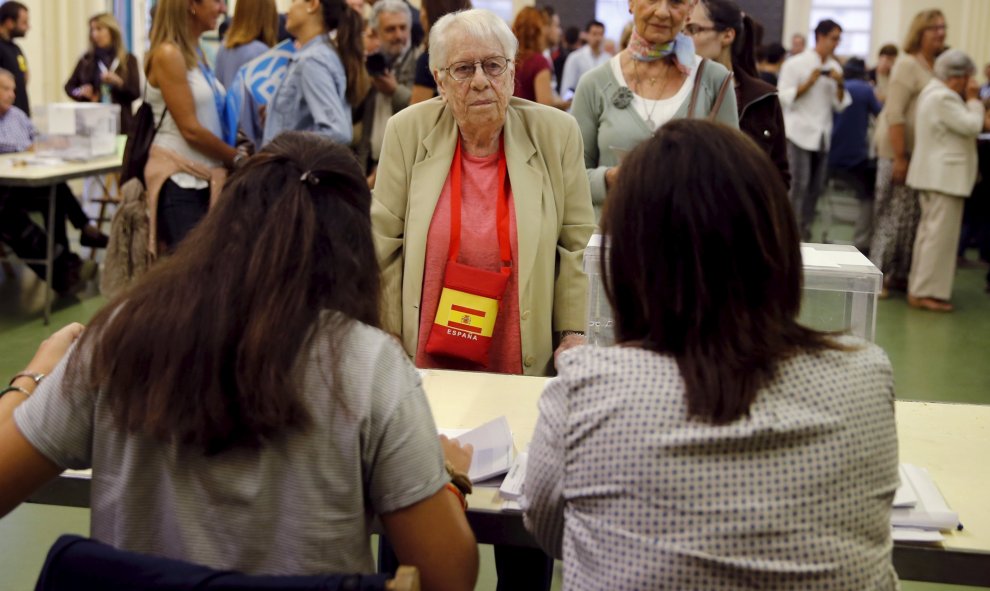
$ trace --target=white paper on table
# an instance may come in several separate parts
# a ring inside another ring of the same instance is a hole
[[[948,530],[956,528],[959,522],[958,514],[950,509],[926,469],[905,463],[900,465],[903,470],[902,477],[913,488],[918,500],[914,507],[895,507],[892,511],[891,520],[892,526]]]
[[[501,497],[507,500],[516,501],[522,496],[522,488],[525,477],[528,455],[525,451],[518,454],[508,473],[502,483],[499,489],[499,493]]]
[[[899,467],[899,474],[901,483],[895,493],[895,497],[892,505],[897,508],[910,507],[916,506],[918,499],[914,488],[910,483],[909,477],[905,471],[904,465],[902,463]]]
[[[54,104],[49,106],[47,116],[48,126],[47,133],[51,135],[75,135],[76,131],[76,118],[74,109]]]
[[[892,539],[896,542],[913,542],[934,543],[943,541],[946,538],[937,530],[903,527],[892,527]]]
[[[469,444],[473,446],[472,462],[468,474],[472,482],[479,482],[507,472],[512,464],[514,457],[512,434],[505,416],[501,416],[472,430],[458,434],[452,438],[457,440],[460,444],[465,445]],[[440,433],[450,436],[453,430],[441,428]]]

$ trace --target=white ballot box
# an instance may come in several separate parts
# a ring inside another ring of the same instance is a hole
[[[882,273],[853,246],[830,244],[801,244],[804,269],[802,303],[799,321],[810,328],[833,332],[847,332],[872,342],[875,338],[877,300],[882,286]],[[608,251],[600,234],[594,234],[589,242],[584,255],[584,269],[589,278],[586,336],[590,344],[609,345],[614,343],[613,313],[604,291],[601,261]]]
[[[33,120],[40,134],[35,143],[36,153],[42,157],[53,157],[65,160],[82,161],[94,159],[114,154],[117,148],[116,138],[119,126],[120,106],[115,104],[89,103],[53,103],[36,108]]]

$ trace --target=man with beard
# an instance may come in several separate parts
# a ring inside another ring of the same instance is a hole
[[[26,60],[19,46],[13,40],[17,38],[25,36],[29,28],[29,16],[27,7],[19,2],[10,0],[0,5],[0,68],[7,70],[13,74],[16,90],[16,95],[14,105],[30,117],[30,107],[27,93],[28,71]]]
[[[357,151],[358,160],[369,175],[369,184],[373,184],[373,179],[381,149],[386,123],[391,116],[409,105],[415,74],[415,66],[421,50],[411,44],[412,15],[408,5],[401,0],[380,0],[375,3],[369,24],[375,32],[381,44],[378,53],[368,56],[367,67],[372,80],[372,87],[363,104],[362,127],[361,139]]]

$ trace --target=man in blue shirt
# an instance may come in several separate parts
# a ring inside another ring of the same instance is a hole
[[[854,231],[854,245],[866,255],[872,236],[873,195],[876,177],[876,160],[870,157],[869,134],[870,118],[878,115],[882,108],[872,87],[866,79],[866,70],[864,60],[857,58],[850,58],[844,68],[845,88],[852,100],[851,104],[843,111],[835,115],[828,161],[829,177],[850,185],[860,202],[860,211]]]
[[[47,243],[46,232],[29,218],[30,211],[48,212],[48,188],[0,188],[0,241],[10,246],[19,258],[41,260],[45,258]],[[61,183],[56,188],[55,220],[54,235],[55,251],[52,289],[61,294],[69,293],[80,286],[84,277],[83,264],[79,257],[70,251],[65,226],[67,217],[82,233],[80,243],[85,246],[106,247],[107,239],[90,221],[67,185]],[[0,153],[22,152],[30,148],[36,136],[35,128],[26,114],[15,105],[16,86],[14,74],[4,69],[0,69]],[[45,279],[45,266],[32,263],[28,265],[41,279]]]

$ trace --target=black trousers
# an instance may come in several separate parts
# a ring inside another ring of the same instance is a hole
[[[166,252],[172,252],[186,236],[205,216],[209,207],[210,192],[209,188],[199,189],[184,189],[169,179],[163,185],[159,193],[157,211],[158,220],[157,224],[158,238],[167,245]]]
[[[28,214],[32,211],[43,211],[43,216],[47,221],[47,188],[40,188],[45,193],[39,206],[34,199],[25,199],[31,192],[24,193],[10,189],[5,192],[0,189],[0,240],[9,246],[19,258],[42,260],[46,257],[47,235],[44,229],[34,222]],[[56,199],[56,206],[53,267],[52,276],[52,287],[56,292],[63,293],[77,281],[82,261],[69,250],[68,242],[65,235],[64,212],[60,212]],[[40,279],[45,280],[45,268],[43,264],[29,263],[28,266]],[[70,198],[75,201],[69,192]]]

